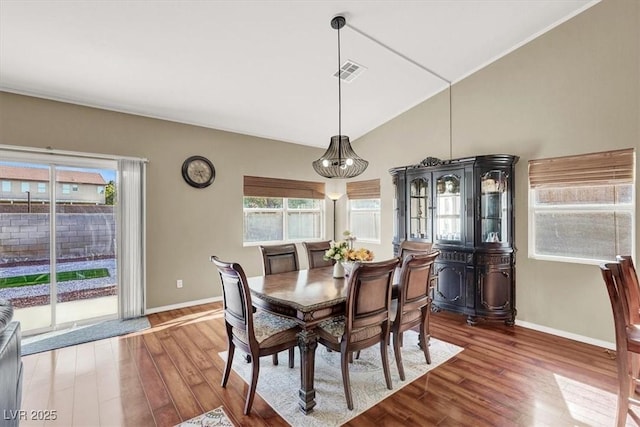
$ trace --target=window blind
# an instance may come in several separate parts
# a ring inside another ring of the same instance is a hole
[[[261,197],[281,197],[294,198],[321,199],[325,199],[325,184],[321,182],[314,182],[261,177],[244,176],[244,196]]]
[[[531,188],[542,187],[585,186],[604,184],[621,184],[632,183],[634,178],[634,148],[553,158],[532,160],[528,161],[529,179],[529,184]]]
[[[346,187],[347,197],[352,200],[355,199],[376,199],[380,198],[380,179],[375,179],[371,180],[352,182],[347,182]]]

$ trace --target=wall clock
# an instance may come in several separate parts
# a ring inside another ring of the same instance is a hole
[[[212,184],[215,178],[215,169],[213,163],[208,159],[202,156],[191,156],[184,161],[182,167],[182,175],[185,181],[190,185],[196,188],[203,188]]]

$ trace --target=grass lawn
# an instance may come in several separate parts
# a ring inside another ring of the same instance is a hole
[[[0,278],[0,289],[45,284],[50,283],[50,273],[40,273],[38,274],[33,274],[10,277]],[[55,273],[57,282],[76,280],[82,280],[100,278],[109,276],[109,272],[107,268],[99,268],[95,269],[68,271]]]

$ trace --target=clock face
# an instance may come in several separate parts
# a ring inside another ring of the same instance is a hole
[[[200,156],[192,156],[185,160],[182,167],[182,175],[186,182],[190,185],[197,188],[203,188],[212,184],[215,178],[215,169],[211,161],[204,157]]]

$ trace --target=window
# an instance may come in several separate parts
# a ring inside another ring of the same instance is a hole
[[[97,194],[104,194],[105,190],[105,187],[103,186],[98,186],[96,187],[97,191]]]
[[[46,193],[47,191],[46,187],[46,183],[43,183],[41,182],[37,184],[37,192],[40,193]]]
[[[314,199],[271,198],[257,197],[244,197],[244,243],[297,241],[319,239],[322,235],[323,211],[323,201]]]
[[[616,255],[633,255],[635,229],[634,193],[634,149],[630,149],[529,161],[529,258],[593,264],[615,259]]]
[[[307,240],[322,239],[324,232],[324,184],[312,182],[245,176],[243,208],[244,218],[244,233],[243,240],[245,244],[254,244],[268,242],[302,241]]]
[[[11,181],[2,181],[2,192],[11,192]]]
[[[365,181],[353,182],[347,182],[347,196],[349,200],[348,206],[349,212],[349,230],[358,240],[380,242],[380,214],[381,210],[380,191],[380,183],[379,179]]]
[[[72,187],[72,191],[74,192],[78,192],[79,190],[79,188],[77,184],[73,184]]]
[[[30,183],[28,182],[22,182],[21,185],[21,192],[25,192],[30,191]]]
[[[65,194],[70,194],[71,190],[71,186],[68,184],[63,184],[62,187],[62,193]]]

